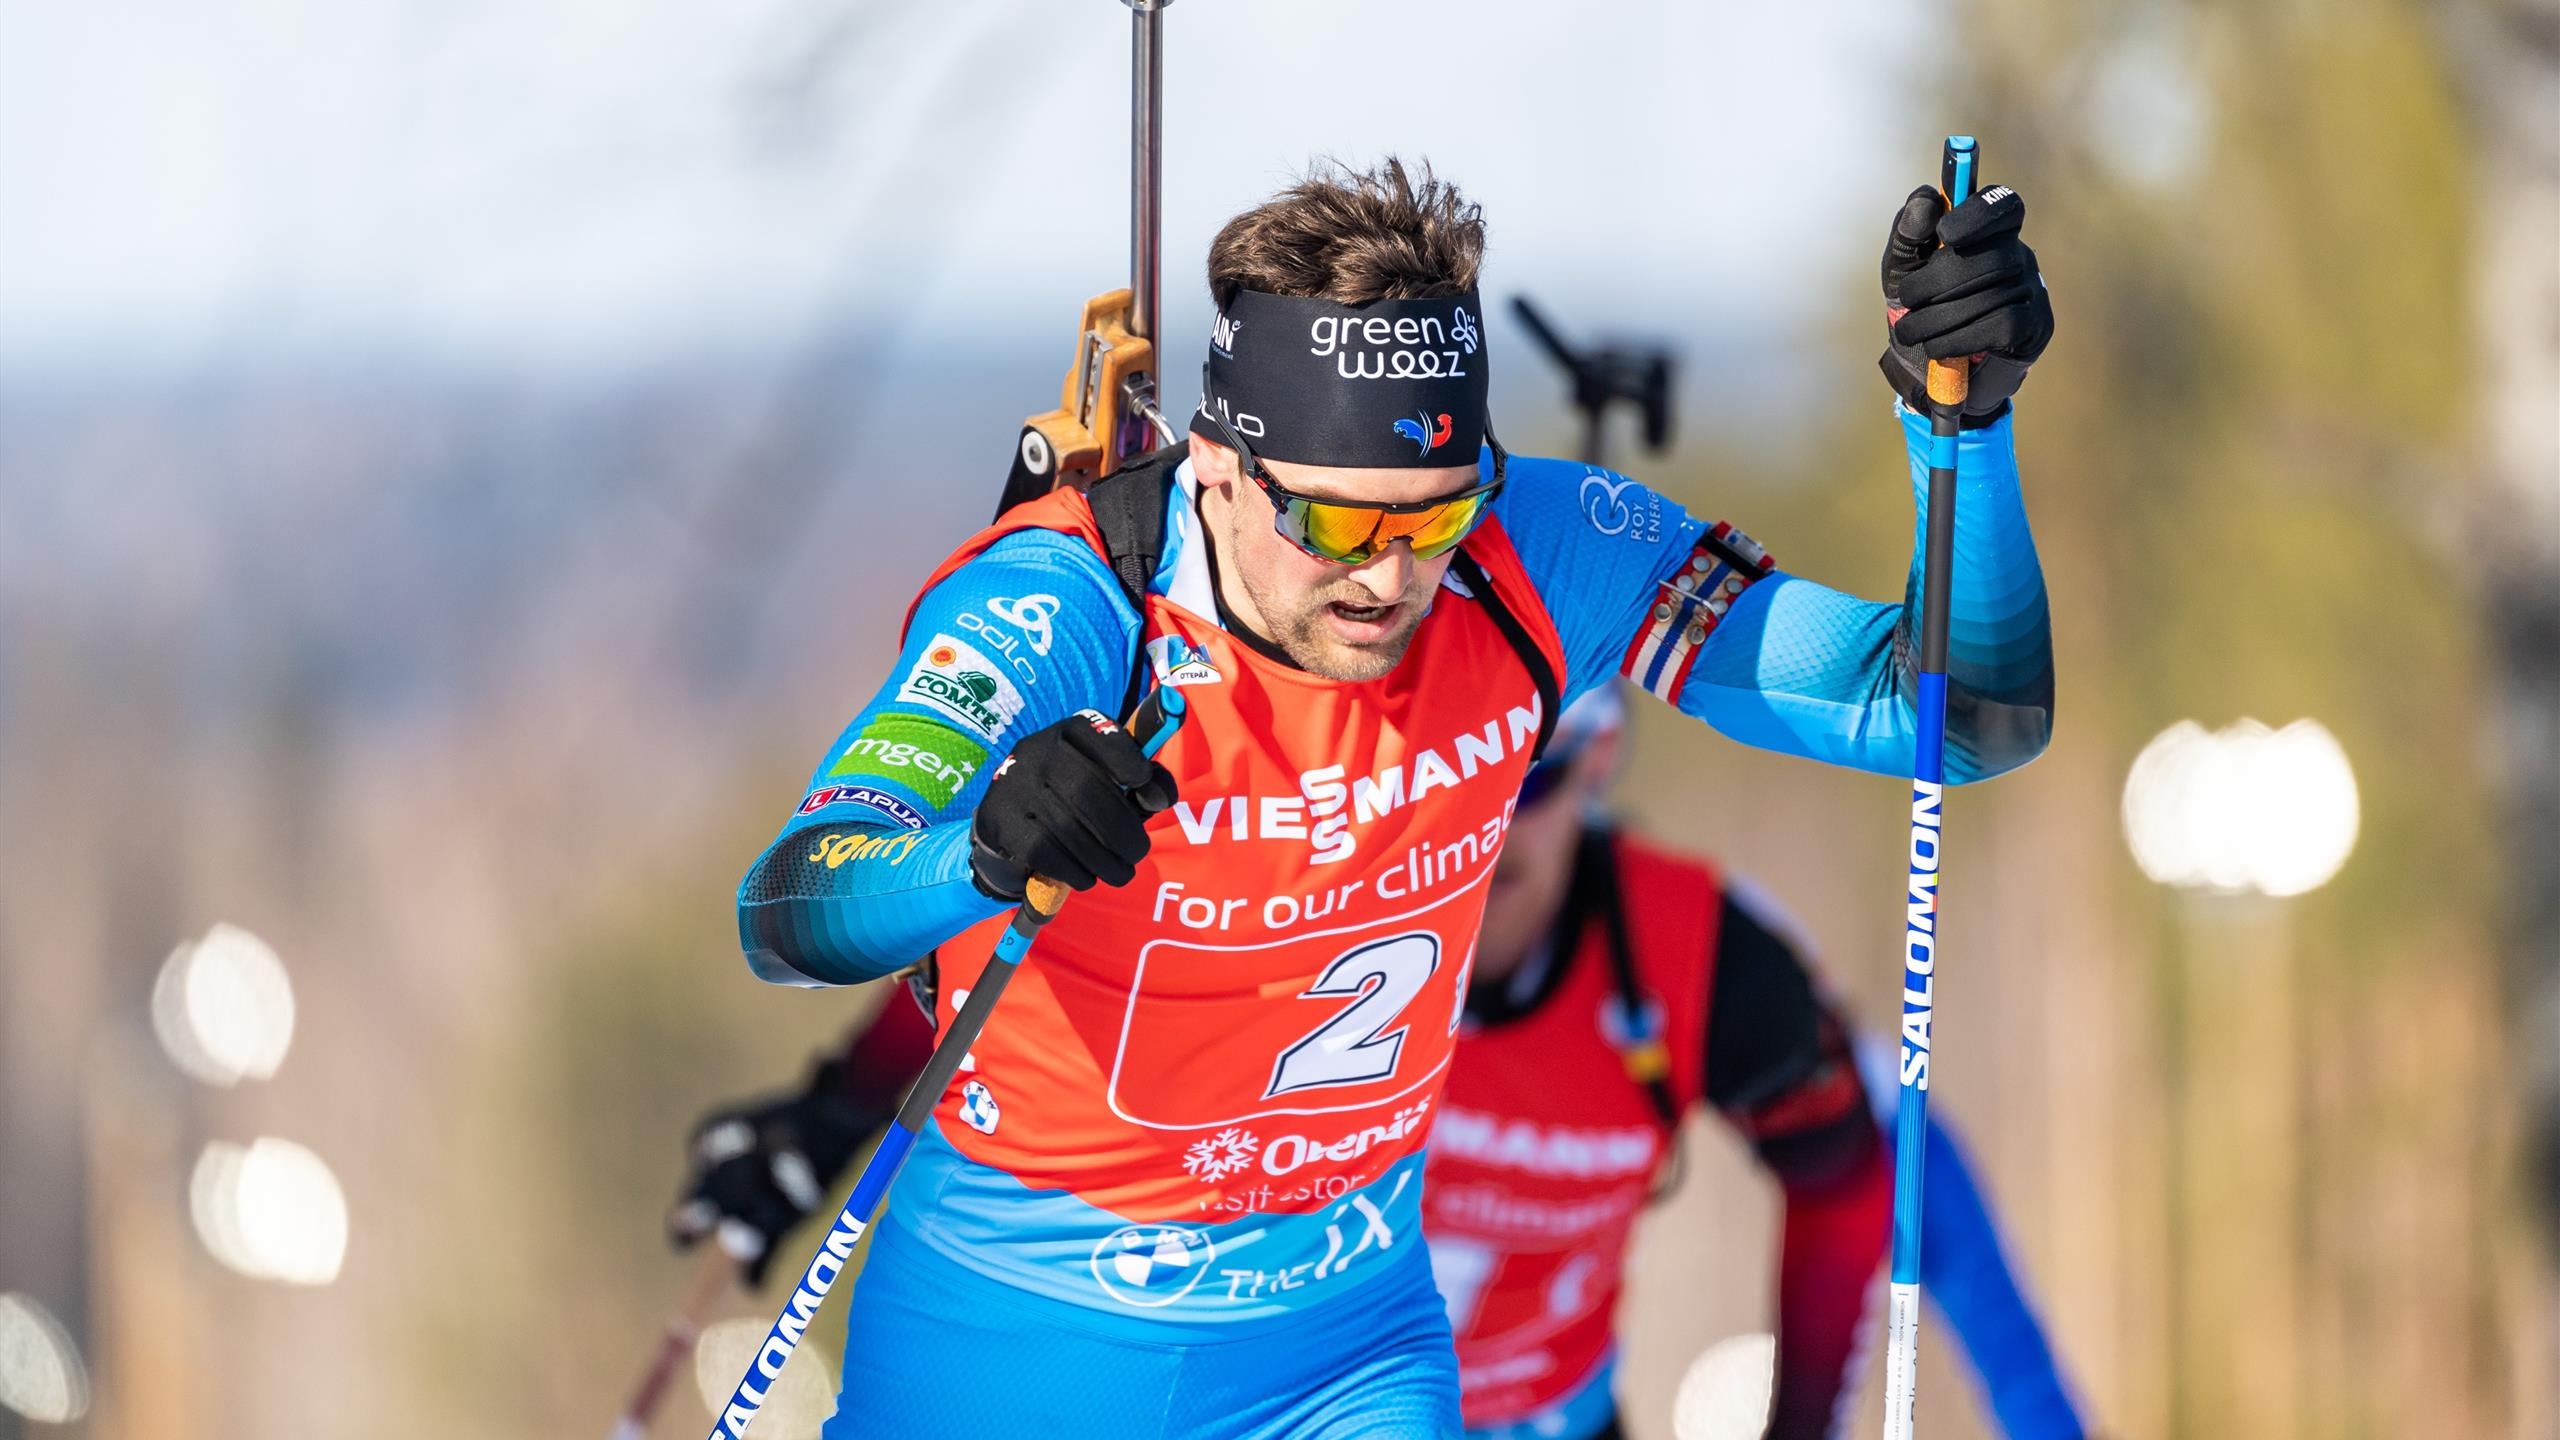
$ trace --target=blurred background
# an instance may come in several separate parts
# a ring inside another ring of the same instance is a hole
[[[0,1436],[563,1436],[602,1433],[687,1281],[660,1236],[690,1121],[713,1100],[797,1081],[816,1047],[882,997],[761,987],[737,957],[730,894],[824,745],[884,670],[912,587],[992,506],[1021,416],[1051,406],[1083,297],[1126,282],[1126,17],[1107,0],[892,6],[862,0],[414,5],[383,0],[0,0]],[[1681,351],[1678,430],[1667,455],[1616,458],[1699,513],[1740,523],[1795,570],[1870,596],[1899,593],[1911,535],[1900,442],[1874,369],[1882,231],[1951,128],[1982,136],[1988,177],[2024,191],[2062,329],[2019,405],[2020,450],[2054,604],[2063,701],[2054,748],[2028,771],[1956,797],[1937,1105],[1971,1134],[2059,1346],[2115,1437],[2560,1435],[2560,1300],[2550,1264],[2560,1093],[2560,9],[2547,0],[1949,0],[1792,6],[1188,0],[1168,13],[1165,324],[1169,402],[1189,406],[1208,235],[1317,157],[1426,156],[1486,206],[1497,412],[1514,449],[1568,453],[1580,439],[1561,384],[1508,315],[1527,292],[1576,337],[1642,332]],[[1658,835],[1718,852],[1799,915],[1858,1014],[1888,1026],[1899,989],[1899,786],[1751,752],[1646,713],[1627,804]],[[1663,1440],[1680,1369],[1712,1339],[1768,1325],[1772,1203],[1734,1140],[1704,1130],[1688,1187],[1649,1218],[1630,1320],[1630,1426]],[[2135,758],[2178,721],[2223,731],[2313,720],[2337,747],[2284,765],[2183,732],[2127,806]],[[1937,1329],[1922,1378],[1929,1435],[1984,1435]],[[704,1410],[684,1393],[655,1433],[699,1434]]]

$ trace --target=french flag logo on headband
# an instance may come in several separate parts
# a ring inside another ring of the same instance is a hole
[[[1452,416],[1445,412],[1434,417],[1427,412],[1417,412],[1416,416],[1392,421],[1392,427],[1396,433],[1417,443],[1421,454],[1426,455],[1449,440],[1452,432]]]

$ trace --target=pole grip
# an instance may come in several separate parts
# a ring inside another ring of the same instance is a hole
[[[1123,726],[1151,759],[1178,729],[1187,708],[1179,688],[1160,683],[1144,698]],[[1047,922],[1063,908],[1072,892],[1068,885],[1036,874],[1027,881],[1022,909],[1017,913],[1016,926],[1028,932]]]
[[[1153,758],[1179,727],[1187,707],[1180,688],[1159,683],[1141,702],[1126,723],[1126,727],[1146,755]]]
[[[1941,189],[1951,210],[1972,196],[1976,187],[1977,142],[1971,135],[1949,135],[1942,149]],[[1950,410],[1959,410],[1969,395],[1970,363],[1962,360],[1931,360],[1926,363],[1926,391],[1933,405]]]
[[[1072,892],[1067,884],[1036,875],[1028,879],[1023,906],[1042,922],[1054,917],[1064,906]]]

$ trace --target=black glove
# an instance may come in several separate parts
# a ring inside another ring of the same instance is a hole
[[[845,1096],[841,1061],[822,1065],[801,1094],[713,1111],[698,1124],[689,1143],[690,1170],[682,1197],[667,1217],[670,1240],[680,1250],[689,1249],[716,1230],[722,1247],[739,1260],[745,1285],[758,1287],[782,1236],[817,1206],[871,1133],[887,1120]]]
[[[1082,891],[1099,882],[1115,886],[1128,883],[1151,846],[1144,821],[1178,799],[1172,775],[1148,757],[1122,726],[1087,708],[1023,739],[999,768],[974,816],[973,869],[978,889],[996,899],[1022,900],[1029,876],[1040,875]]]
[[[1950,211],[1934,187],[1917,188],[1904,202],[1889,236],[1881,267],[1890,343],[1879,362],[1886,379],[1911,408],[1926,412],[1925,361],[1977,357],[1963,411],[1962,428],[1978,429],[1996,421],[2053,334],[2053,315],[2034,253],[2018,238],[2025,211],[2023,198],[2007,186],[1991,186]]]

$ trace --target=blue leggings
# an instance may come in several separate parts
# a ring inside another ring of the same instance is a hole
[[[1459,1397],[1450,1329],[1421,1246],[1350,1296],[1245,1337],[1190,1343],[1108,1336],[1067,1307],[1032,1298],[951,1262],[889,1221],[876,1231],[849,1310],[842,1390],[823,1440],[990,1440],[994,1437],[1091,1440],[1455,1440],[1460,1434]]]

